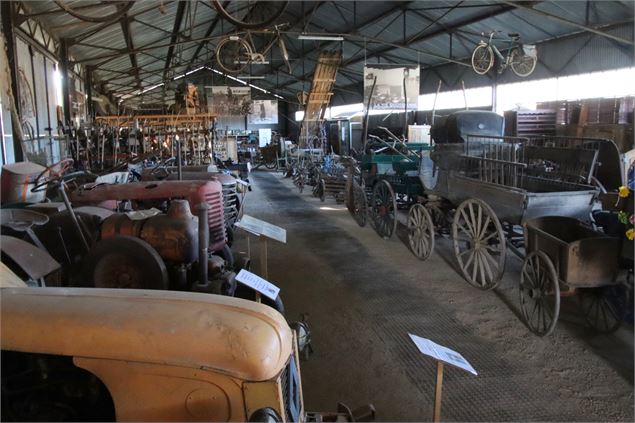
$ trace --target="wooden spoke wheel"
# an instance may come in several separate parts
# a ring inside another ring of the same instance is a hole
[[[540,251],[533,251],[524,260],[521,274],[520,289],[520,304],[526,322],[531,331],[540,336],[549,335],[554,329],[558,319],[560,304],[560,293],[557,273],[552,262],[546,254]]]
[[[352,215],[354,210],[353,184],[350,180],[346,182],[344,194],[345,204],[348,210]]]
[[[383,239],[389,239],[396,230],[397,222],[396,216],[397,210],[396,196],[389,182],[381,180],[374,185],[371,201],[371,219],[375,230]]]
[[[319,179],[317,184],[315,184],[312,190],[312,195],[315,197],[319,198],[323,201],[322,199],[323,195],[323,189],[322,191],[323,186],[321,182],[322,180],[323,179]]]
[[[274,159],[270,161],[265,161],[264,164],[265,168],[272,170],[276,168],[277,166],[277,160]]]
[[[408,216],[408,238],[411,250],[415,256],[421,260],[427,260],[434,250],[434,238],[435,236],[433,220],[428,210],[422,204],[415,204],[410,208]]]
[[[590,326],[596,330],[603,333],[611,333],[618,329],[624,319],[628,307],[626,297],[627,299],[626,287],[622,285],[613,285],[596,288],[579,289],[578,294],[578,299],[585,317]]]
[[[326,186],[325,181],[324,179],[320,179],[317,185],[315,185],[320,187],[319,192],[320,195],[319,196],[321,202],[324,202],[326,197]]]
[[[356,183],[353,183],[352,191],[352,200],[351,213],[358,225],[362,227],[366,225],[368,212],[367,209],[367,202],[366,193],[363,187]]]
[[[495,288],[504,274],[506,247],[502,226],[491,207],[481,200],[475,199],[468,199],[459,205],[456,211],[452,225],[454,252],[463,275],[468,282],[479,289],[488,290]]]

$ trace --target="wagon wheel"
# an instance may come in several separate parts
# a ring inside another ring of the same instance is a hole
[[[626,291],[626,287],[622,285],[613,285],[596,288],[580,289],[578,297],[580,305],[587,321],[595,330],[604,333],[611,333],[618,329],[625,316],[627,310]]]
[[[366,193],[363,187],[356,183],[353,183],[353,187],[351,213],[358,225],[362,227],[366,225],[367,217],[367,202]]]
[[[354,183],[347,181],[344,192],[345,204],[348,210],[352,215],[354,211],[354,199],[353,195],[354,191]]]
[[[321,202],[324,202],[326,197],[326,189],[325,180],[323,179],[319,179],[319,181],[317,185],[315,185],[320,187],[319,192],[320,195],[319,196]]]
[[[554,265],[547,255],[541,251],[533,251],[524,260],[521,274],[520,289],[520,304],[525,320],[531,331],[540,336],[549,335],[554,329],[558,319],[560,304],[560,292],[557,274]]]
[[[432,218],[428,210],[422,204],[415,204],[410,209],[408,216],[408,238],[411,250],[418,259],[423,260],[428,259],[434,249],[434,226]]]
[[[270,161],[265,160],[264,163],[265,168],[272,170],[276,168],[277,166],[277,160],[275,159],[273,159]]]
[[[300,193],[302,193],[305,185],[305,176],[303,172],[301,171],[298,177],[297,184],[296,184],[298,188]]]
[[[318,197],[320,196],[320,192],[319,191],[321,186],[320,184],[316,184],[313,188],[312,190],[312,194],[314,197]]]
[[[389,239],[396,230],[397,222],[396,215],[397,211],[396,196],[389,182],[382,180],[377,183],[373,189],[370,207],[371,207],[371,219],[375,230],[383,239]]]
[[[468,199],[459,205],[456,211],[452,225],[454,252],[463,275],[468,282],[478,288],[488,290],[495,288],[500,280],[504,272],[506,248],[502,227],[492,208],[480,199]]]

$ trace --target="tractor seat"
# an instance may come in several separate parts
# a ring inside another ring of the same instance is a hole
[[[23,232],[29,230],[33,225],[40,226],[46,224],[49,220],[48,216],[39,212],[23,209],[0,209],[0,221],[2,226],[5,226],[19,232]]]

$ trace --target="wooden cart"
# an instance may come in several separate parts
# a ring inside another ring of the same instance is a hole
[[[625,287],[617,282],[618,262],[621,246],[621,240],[596,231],[576,219],[564,217],[551,216],[529,220],[524,225],[526,256],[523,263],[520,281],[520,305],[527,325],[535,333],[542,336],[552,333],[558,319],[560,306],[560,297],[577,293],[583,313],[591,326],[600,332],[610,332],[618,328],[626,312],[626,302]]]

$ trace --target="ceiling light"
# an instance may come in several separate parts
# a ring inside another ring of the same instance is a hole
[[[299,40],[309,40],[330,41],[344,41],[344,37],[342,36],[321,35],[319,34],[301,34],[297,36]]]
[[[249,75],[240,75],[236,77],[242,79],[265,79],[265,76],[263,75],[253,75],[255,76]]]

